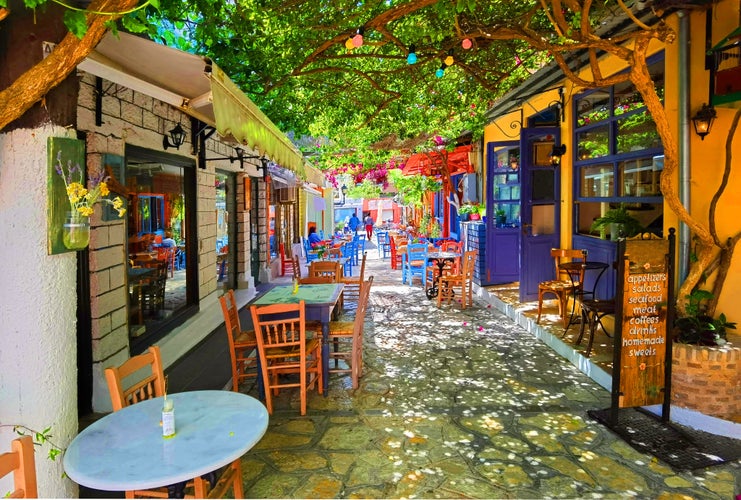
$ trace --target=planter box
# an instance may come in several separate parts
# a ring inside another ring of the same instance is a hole
[[[729,340],[736,342],[720,347],[708,347],[674,343],[672,347],[672,360],[671,403],[679,407],[693,409],[706,415],[741,423],[741,350],[738,336],[729,336]]]

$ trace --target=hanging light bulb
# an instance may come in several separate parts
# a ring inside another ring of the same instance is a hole
[[[351,50],[354,48],[353,39],[352,37],[351,37],[347,39],[345,43],[345,47],[349,50]]]
[[[409,53],[407,57],[407,63],[410,65],[415,64],[417,61],[417,57],[415,49],[415,46],[412,44],[409,49]]]
[[[447,64],[443,63],[440,68],[436,70],[435,75],[437,78],[441,78],[444,76],[446,65]]]
[[[358,28],[357,33],[352,39],[352,45],[357,48],[363,45],[363,37],[364,29],[365,28],[362,27]]]
[[[454,64],[453,49],[450,49],[448,53],[448,55],[445,59],[444,62],[446,66],[451,66]]]
[[[467,50],[471,48],[473,44],[472,45],[472,41],[468,38],[465,38],[462,42],[462,47]]]

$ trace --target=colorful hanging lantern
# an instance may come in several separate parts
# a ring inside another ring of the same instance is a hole
[[[357,33],[352,39],[352,45],[357,48],[363,45],[363,37],[364,29],[365,28],[362,27],[358,28]]]
[[[473,44],[471,40],[469,38],[465,38],[462,42],[462,47],[467,50],[471,48]]]
[[[447,66],[451,66],[454,64],[453,49],[450,49],[448,53],[448,56],[445,58],[444,63]]]
[[[417,57],[414,44],[413,46],[412,44],[409,49],[409,53],[407,57],[407,63],[410,65],[415,64],[417,61]]]
[[[352,50],[354,47],[353,42],[353,38],[348,38],[345,43],[345,47],[349,50]]]
[[[441,78],[444,76],[445,70],[446,65],[443,63],[440,68],[436,70],[435,75],[437,78]]]

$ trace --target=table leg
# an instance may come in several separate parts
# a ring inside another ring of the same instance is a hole
[[[329,367],[329,325],[329,318],[331,311],[326,315],[326,319],[322,321],[322,375],[323,393],[326,398],[328,395]]]

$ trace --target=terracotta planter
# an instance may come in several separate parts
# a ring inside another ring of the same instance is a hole
[[[735,346],[730,344],[720,347],[712,347],[675,343],[672,347],[672,372],[671,401],[674,406],[692,409],[707,415],[741,423],[741,350],[737,341]]]
[[[480,220],[480,214],[476,213],[472,213],[474,214],[470,214],[470,220]]]

